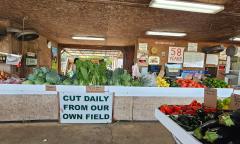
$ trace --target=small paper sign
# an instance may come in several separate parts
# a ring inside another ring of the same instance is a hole
[[[240,108],[240,95],[236,94],[232,94],[231,98],[230,109],[232,110],[236,110]]]
[[[46,85],[45,89],[47,90],[45,91],[56,91],[56,86],[52,85]]]
[[[216,89],[206,88],[205,87],[204,98],[204,106],[212,108],[217,108],[217,90]]]
[[[86,86],[86,92],[89,93],[104,93],[105,91],[105,87],[103,86]]]
[[[188,51],[192,51],[197,52],[198,47],[198,43],[188,43]]]

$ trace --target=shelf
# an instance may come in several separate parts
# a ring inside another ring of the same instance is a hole
[[[202,88],[176,88],[170,87],[172,88],[151,87],[139,87],[119,86],[105,86],[105,91],[108,92],[114,92],[115,96],[124,97],[135,97],[133,96],[142,97],[150,97],[148,96],[155,97],[177,97],[181,98],[184,97],[199,98],[203,98],[204,94],[204,89]],[[46,91],[46,86],[44,85],[34,85],[14,84],[0,84],[0,94],[2,90],[3,91],[29,91],[29,92],[33,91],[38,92],[42,92]],[[59,92],[70,92],[74,91],[79,92],[85,92],[86,90],[86,86],[82,86],[64,85],[56,85],[56,91]],[[230,97],[233,92],[233,88],[218,88],[217,91],[217,96],[220,97]],[[239,94],[240,94],[240,90],[235,90],[234,93]]]

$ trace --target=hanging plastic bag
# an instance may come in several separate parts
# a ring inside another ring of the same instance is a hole
[[[157,76],[156,73],[152,73],[151,75],[150,73],[148,74],[143,76],[144,86],[149,87],[156,87],[156,80]]]

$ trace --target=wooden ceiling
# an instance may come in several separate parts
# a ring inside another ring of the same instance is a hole
[[[183,39],[194,41],[216,41],[225,40],[240,33],[240,0],[195,0],[195,1],[208,3],[225,4],[225,10],[215,15],[186,12],[168,10],[151,8],[148,7],[150,0],[0,0],[0,18],[5,19],[10,19],[11,22],[17,23],[21,23],[23,17],[27,15],[26,27],[36,29],[41,34],[59,43],[70,44],[117,45],[121,46],[126,45],[134,45],[138,37],[147,37],[143,34],[148,30],[170,31],[177,32],[185,32],[189,35]],[[107,40],[103,42],[83,41],[72,40],[71,36],[75,34],[95,36],[103,36],[107,38]]]

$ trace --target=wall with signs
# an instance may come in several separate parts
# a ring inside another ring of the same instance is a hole
[[[173,62],[173,61],[177,62],[181,61],[181,59],[177,54],[181,55],[181,48],[185,48],[184,51],[194,51],[201,52],[203,48],[214,46],[222,44],[226,47],[230,45],[228,44],[221,43],[207,42],[194,42],[182,40],[172,40],[162,39],[144,38],[139,38],[138,40],[138,44],[141,43],[147,43],[148,47],[148,56],[159,56],[160,58],[160,63],[161,65],[167,63],[169,60]],[[204,69],[202,68],[195,68],[189,67],[185,69],[191,69],[195,70]],[[170,60],[169,58],[169,54],[173,54],[173,58],[172,56]],[[170,53],[169,51],[169,47],[173,49],[172,50]],[[214,65],[210,65],[208,66],[213,66],[214,68]]]

